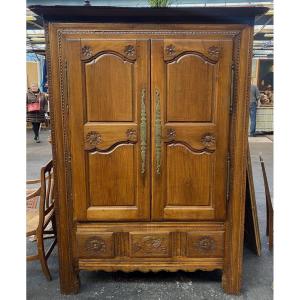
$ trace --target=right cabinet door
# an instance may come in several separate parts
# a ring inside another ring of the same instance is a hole
[[[179,37],[172,39],[159,39],[151,41],[152,101],[152,220],[187,220],[191,221],[204,220],[224,220],[226,212],[226,203],[228,164],[227,160],[228,154],[231,87],[232,73],[231,69],[232,61],[232,40],[204,39],[187,39]]]

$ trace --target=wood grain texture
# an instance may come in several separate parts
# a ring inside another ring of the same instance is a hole
[[[247,26],[235,39],[234,56],[235,68],[234,89],[233,110],[231,120],[230,150],[231,156],[230,185],[230,197],[226,224],[225,247],[225,262],[222,283],[223,288],[227,293],[234,294],[240,294],[241,285],[243,256],[244,228],[246,166],[247,158],[247,141],[249,109],[250,77],[251,76],[252,44],[253,28]]]
[[[185,122],[200,122],[211,121],[211,115],[213,100],[214,82],[215,84],[214,71],[214,65],[209,63],[199,56],[194,52],[182,55],[173,62],[167,64],[168,89],[167,96],[167,114],[166,118],[167,122],[174,122],[178,121]]]
[[[73,244],[72,240],[73,236],[72,219],[73,215],[70,195],[67,195],[66,178],[64,154],[68,150],[64,148],[63,139],[63,129],[59,79],[60,73],[58,68],[59,56],[57,49],[58,42],[55,27],[50,23],[45,23],[46,52],[47,58],[49,93],[49,100],[51,112],[51,124],[53,124],[51,129],[52,149],[55,182],[54,189],[55,198],[60,200],[55,202],[56,220],[58,247],[60,288],[62,294],[70,294],[79,292],[80,281],[78,274],[73,264]]]
[[[153,233],[149,232],[145,233],[136,233],[132,232],[134,233],[130,233],[130,256],[133,257],[170,257],[170,249],[171,251],[170,242],[170,233]]]
[[[224,232],[206,232],[202,233],[196,232],[189,232],[187,235],[187,256],[192,257],[224,257]]]
[[[205,206],[210,207],[212,199],[211,188],[213,182],[214,158],[213,154],[208,153],[195,153],[187,148],[183,145],[179,144],[180,145],[168,145],[166,152],[168,169],[167,167],[167,175],[166,206]],[[177,212],[180,213],[180,208]]]
[[[120,121],[133,121],[133,86],[134,82],[133,63],[128,62],[117,55],[110,53],[103,52],[103,54],[90,62],[85,64],[86,91],[87,105],[87,121],[113,121],[115,122]]]
[[[107,233],[102,233],[99,235],[95,235],[77,234],[76,239],[77,241],[78,257],[83,258],[110,258],[114,256],[114,250],[113,235],[114,234],[110,233],[105,232]]]
[[[79,288],[78,270],[135,271],[184,270],[189,271],[223,269],[223,287],[227,293],[238,294],[241,286],[246,147],[250,59],[252,28],[245,25],[192,24],[60,23],[50,23],[50,35],[47,39],[49,59],[52,133],[56,195],[61,200],[56,204],[57,214],[61,291],[65,293],[77,292]],[[161,174],[155,174],[155,89],[160,92],[161,146]],[[145,173],[141,172],[141,147],[140,142],[141,98],[144,88],[147,120],[146,133],[147,143]],[[166,235],[169,241],[167,253],[162,250],[163,257],[155,257],[155,252],[138,250],[135,258],[131,253],[132,244],[161,246],[167,250],[167,244],[156,241],[154,237],[165,240]],[[233,62],[235,67],[235,75],[233,85],[233,109],[230,115],[231,70]],[[119,175],[121,186],[113,188]],[[93,257],[90,252],[94,248],[100,252]],[[167,45],[174,45],[170,48],[171,56],[166,52]],[[82,250],[87,237],[88,250]],[[104,78],[98,86],[96,77]],[[176,106],[181,104],[180,97],[184,104],[181,110]],[[168,168],[172,169],[168,183]],[[193,190],[196,196],[191,194],[187,186]],[[112,69],[119,71],[114,77]],[[205,86],[201,78],[209,81]],[[88,199],[91,192],[95,200]],[[114,90],[119,81],[119,90]],[[168,74],[167,65],[172,66]],[[101,196],[103,187],[105,198]],[[105,240],[109,247],[104,248]],[[191,110],[190,105],[198,108]]]
[[[110,152],[106,153],[88,153],[89,177],[89,202],[91,207],[98,206],[134,206],[136,202],[135,186],[134,154],[134,149],[133,145],[122,145]]]
[[[149,164],[149,148],[146,152],[143,167],[141,156],[139,134],[141,118],[141,103],[142,91],[147,91],[144,97],[146,113],[149,113],[148,78],[149,41],[141,40],[108,40],[90,38],[82,40],[78,39],[67,40],[62,39],[62,43],[68,50],[65,55],[69,68],[69,74],[66,84],[72,102],[69,108],[70,120],[70,135],[72,176],[74,182],[73,189],[75,212],[75,218],[79,220],[148,220],[150,216],[150,199],[149,187],[150,183]],[[89,47],[88,55],[83,57],[82,47]],[[149,138],[149,123],[144,130]],[[142,168],[149,171],[142,174]]]
[[[224,249],[224,227],[222,223],[191,224],[187,223],[163,223],[149,223],[136,223],[126,224],[102,223],[82,223],[77,226],[76,235],[76,241],[77,257],[80,259],[92,259],[116,261],[125,260],[129,263],[135,264],[143,258],[146,258],[154,262],[158,262],[163,258],[173,258],[173,260],[183,260],[187,262],[190,258],[196,258],[200,260],[204,258],[222,258]],[[207,240],[212,241],[213,244],[207,247]]]
[[[132,272],[136,271],[147,272],[157,272],[162,271],[175,272],[180,271],[193,272],[198,270],[207,271],[211,271],[223,268],[223,259],[213,259],[207,258],[192,260],[193,259],[176,261],[164,259],[161,261],[149,261],[149,259],[142,261],[137,261],[133,263],[128,262],[123,260],[121,261],[103,261],[88,259],[79,259],[79,266],[80,270],[98,271],[117,272],[115,271]]]
[[[231,85],[230,74],[232,59],[233,40],[227,38],[216,41],[211,37],[195,37],[191,40],[186,40],[185,32],[177,35],[176,39],[154,39],[151,44],[152,108],[152,123],[156,122],[156,106],[154,93],[157,89],[160,94],[160,112],[162,131],[162,140],[160,154],[161,173],[152,172],[153,183],[152,188],[153,201],[152,210],[152,220],[188,220],[192,221],[207,220],[225,220],[226,210],[227,164],[230,109],[230,91]],[[155,139],[152,144],[152,153],[153,165],[158,153],[153,148],[157,147]],[[228,78],[228,80],[221,80],[221,78]],[[152,135],[156,134],[153,128]]]

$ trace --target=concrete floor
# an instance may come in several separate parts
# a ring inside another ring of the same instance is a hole
[[[198,271],[193,273],[180,272],[172,273],[165,272],[153,273],[143,273],[139,272],[127,273],[119,272],[113,273],[80,271],[81,285],[80,294],[73,296],[61,296],[59,289],[58,266],[57,247],[53,252],[48,261],[49,267],[53,279],[50,283],[45,279],[38,261],[27,262],[27,299],[122,299],[131,300],[135,299],[152,300],[165,299],[163,300],[192,299],[235,299],[264,300],[273,299],[273,254],[268,249],[268,241],[265,235],[265,229],[266,223],[264,189],[258,154],[262,152],[265,162],[270,188],[273,188],[273,143],[271,138],[263,137],[249,138],[250,145],[256,197],[262,245],[262,254],[259,258],[246,248],[244,254],[243,286],[241,296],[235,296],[225,295],[221,287],[221,272],[217,271],[211,272]],[[39,177],[39,168],[51,158],[51,149],[47,139],[49,135],[49,131],[42,131],[40,138],[42,142],[38,144],[34,143],[31,131],[27,131],[27,179]],[[35,243],[27,241],[27,254],[33,254],[35,250]]]

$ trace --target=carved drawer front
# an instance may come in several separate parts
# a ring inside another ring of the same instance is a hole
[[[170,233],[141,233],[135,232],[137,233],[130,233],[130,256],[133,257],[170,257]]]
[[[224,232],[187,232],[187,257],[223,257],[224,253]]]
[[[108,233],[94,234],[77,234],[77,242],[78,258],[110,258],[114,257],[113,233],[107,232]]]

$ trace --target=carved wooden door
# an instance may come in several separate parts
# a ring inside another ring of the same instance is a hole
[[[185,39],[180,37],[176,39],[161,39],[153,40],[151,45],[152,125],[152,220],[225,220],[228,165],[227,159],[228,155],[231,83],[232,42],[213,39]]]
[[[121,39],[74,39],[67,40],[65,47],[65,69],[65,85],[67,96],[69,100],[69,114],[68,118],[71,167],[72,193],[74,208],[74,218],[78,220],[112,221],[129,220],[150,220],[150,167],[149,146],[147,142],[150,136],[150,121],[146,118],[150,115],[149,86],[149,56],[150,44],[149,40]]]

